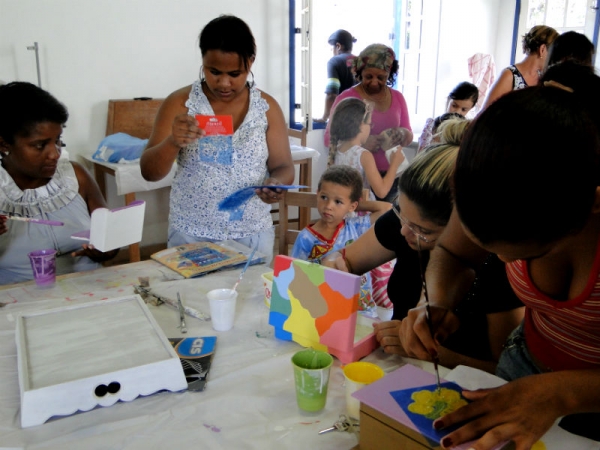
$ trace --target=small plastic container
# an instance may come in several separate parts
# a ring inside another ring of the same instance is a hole
[[[271,295],[273,282],[273,271],[272,271],[261,274],[261,278],[262,278],[265,295],[264,300],[266,306],[270,308],[271,299]]]

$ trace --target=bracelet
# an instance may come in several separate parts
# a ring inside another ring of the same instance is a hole
[[[349,273],[354,273],[352,267],[351,263],[349,261],[346,256],[346,248],[343,248],[340,253],[348,269]]]

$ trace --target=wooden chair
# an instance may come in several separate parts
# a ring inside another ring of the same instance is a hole
[[[149,99],[147,100],[109,100],[106,133],[107,136],[118,132],[122,132],[143,139],[149,139],[158,110],[164,99]]]
[[[309,186],[300,190],[304,192],[311,192],[312,168],[312,158],[305,158],[301,160],[295,160],[293,163],[299,165],[299,177],[298,184]],[[301,129],[288,128],[288,135],[291,145],[296,145],[298,144],[303,147],[306,147],[307,139],[307,131],[304,127]],[[300,208],[298,212],[297,218],[292,219],[288,219],[288,222],[298,222],[298,227],[301,229],[308,225],[310,218],[310,208]],[[279,213],[279,208],[272,208],[271,213],[274,214]],[[274,224],[280,223],[278,220],[274,220]]]
[[[107,136],[115,133],[122,132],[141,139],[148,139],[152,131],[155,117],[163,99],[134,100],[124,99],[108,100],[108,110],[106,132]],[[93,163],[94,175],[101,192],[106,200],[106,174],[115,176],[115,171],[111,168],[97,163]],[[136,262],[141,260],[139,243],[129,245],[129,256],[130,262]],[[128,205],[135,200],[135,193],[129,193],[125,195],[125,205]]]
[[[306,147],[307,139],[307,131],[304,127],[300,130],[292,128],[288,128],[288,134],[289,138],[298,139],[299,139],[301,147]]]
[[[301,208],[306,208],[309,212],[311,208],[316,208],[317,204],[317,194],[308,192],[295,192],[287,191],[279,203],[279,232],[278,236],[279,240],[279,254],[288,255],[289,251],[289,246],[294,243],[302,228],[299,230],[289,229],[289,225],[288,216],[289,212],[288,208],[291,206],[295,206]]]

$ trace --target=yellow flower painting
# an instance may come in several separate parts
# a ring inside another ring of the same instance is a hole
[[[442,387],[441,389],[429,390],[424,390],[413,392],[411,396],[413,403],[408,405],[408,409],[411,413],[422,415],[429,419],[434,420],[454,411],[467,404],[467,401],[461,397],[460,393],[454,390]]]

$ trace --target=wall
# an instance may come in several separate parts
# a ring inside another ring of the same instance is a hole
[[[236,0],[77,0],[0,0],[0,80],[6,82],[16,80],[37,83],[34,52],[26,49],[36,41],[40,47],[40,61],[43,87],[51,92],[69,108],[70,118],[63,136],[70,155],[82,163],[79,155],[93,153],[105,133],[107,99],[130,98],[145,96],[163,98],[176,89],[189,84],[198,77],[201,60],[198,44],[198,34],[206,23],[220,14],[234,14],[245,20],[253,31],[257,44],[257,57],[253,71],[257,85],[275,97],[286,112],[288,108],[288,2],[281,0],[255,0],[248,2]],[[139,195],[148,202],[142,246],[166,241],[168,206],[168,188]],[[109,207],[120,206],[123,199],[116,197],[115,189],[108,189]]]
[[[496,65],[496,74],[509,61],[504,59],[503,49],[498,47],[497,42],[507,41],[510,49],[512,26],[514,12],[510,13],[510,27],[506,29],[506,24],[498,19],[507,13],[499,9],[513,3],[513,12],[515,3],[511,1],[489,0],[442,0],[441,24],[440,29],[440,44],[438,62],[438,81],[436,97],[436,114],[442,114],[445,110],[448,93],[461,81],[470,81],[468,69],[468,58],[476,53],[493,54]]]

